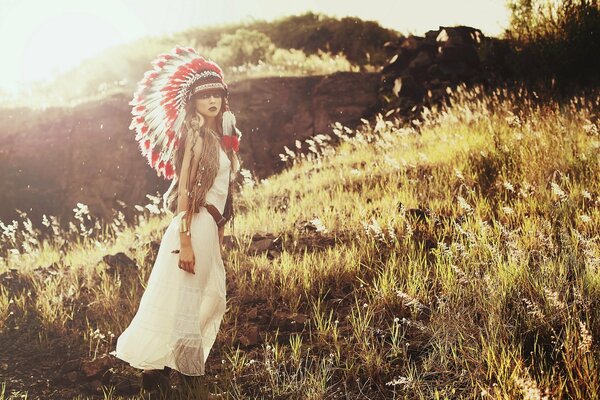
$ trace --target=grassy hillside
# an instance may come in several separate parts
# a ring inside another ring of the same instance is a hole
[[[381,117],[355,131],[339,126],[332,132],[343,140],[337,148],[327,146],[326,136],[299,145],[312,147],[307,156],[286,152],[291,168],[262,182],[248,182],[238,203],[239,213],[235,222],[236,244],[224,252],[228,283],[228,310],[209,360],[206,380],[213,392],[226,392],[230,398],[301,399],[340,398],[462,398],[593,399],[600,391],[599,369],[600,301],[600,180],[598,114],[600,96],[575,97],[565,103],[536,103],[537,93],[501,90],[486,94],[479,88],[468,91],[460,87],[446,108],[426,110],[423,121],[405,125]],[[50,346],[57,337],[69,342],[83,360],[95,359],[114,349],[114,339],[131,321],[150,272],[156,243],[171,217],[159,214],[105,242],[84,241],[61,250],[53,245],[30,248],[29,254],[7,256],[0,268],[0,273],[16,267],[31,291],[1,288],[0,320],[4,325],[0,340],[26,341],[31,348]],[[130,274],[113,274],[102,257],[122,251],[141,267]],[[251,252],[252,236],[260,231],[278,236],[270,252]],[[139,379],[138,371],[118,363],[112,368],[113,381]],[[18,398],[10,392],[22,388],[9,381],[1,399]],[[104,398],[124,398],[105,387]],[[34,270],[56,262],[55,271]],[[256,345],[249,336],[251,331],[259,332]]]

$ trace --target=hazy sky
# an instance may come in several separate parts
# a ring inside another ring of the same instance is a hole
[[[462,24],[479,28],[487,35],[499,35],[507,25],[508,15],[504,0],[308,0],[289,2],[271,0],[217,0],[213,1],[197,0],[0,0],[0,49],[3,55],[0,67],[0,88],[12,90],[32,81],[48,79],[53,75],[77,64],[83,59],[92,56],[113,45],[128,42],[143,36],[157,36],[184,30],[191,27],[224,23],[257,20],[272,20],[283,16],[300,14],[311,11],[337,17],[353,16],[376,21],[385,27],[395,29],[401,32],[422,35],[428,30],[446,26]]]

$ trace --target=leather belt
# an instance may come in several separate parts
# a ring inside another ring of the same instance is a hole
[[[223,226],[227,222],[215,206],[209,203],[205,203],[205,207],[207,210],[213,217],[216,223],[219,228]]]

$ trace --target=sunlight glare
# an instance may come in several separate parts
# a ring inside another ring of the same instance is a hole
[[[84,2],[68,0],[47,2],[23,2],[4,3],[0,9],[0,47],[4,54],[10,54],[14,62],[0,64],[0,87],[6,90],[13,91],[26,88],[33,81],[49,81],[58,74],[78,64],[81,60],[98,54],[101,50],[146,34],[146,29],[142,22],[123,3],[116,0],[107,0],[100,3]]]

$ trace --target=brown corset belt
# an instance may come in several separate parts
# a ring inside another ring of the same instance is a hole
[[[219,228],[224,225],[225,225],[226,221],[225,219],[214,205],[207,203],[206,202],[205,207],[207,210],[213,217],[216,223]]]

